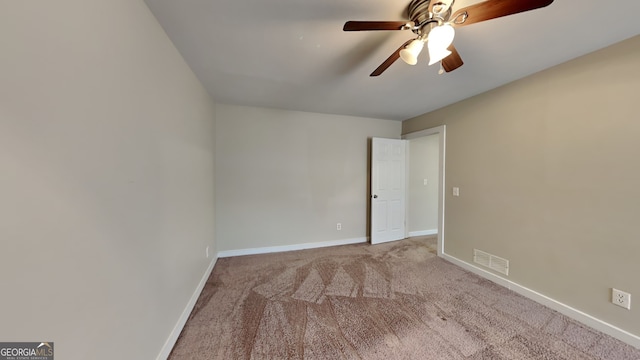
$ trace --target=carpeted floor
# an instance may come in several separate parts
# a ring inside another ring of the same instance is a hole
[[[558,313],[436,257],[435,252],[435,237],[412,239],[378,245],[361,244],[274,254],[257,255],[219,259],[190,317],[171,354],[170,359],[496,359],[640,359],[640,350],[584,326]]]

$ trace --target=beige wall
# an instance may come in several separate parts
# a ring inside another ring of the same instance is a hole
[[[439,147],[439,134],[430,135],[409,140],[409,185],[407,203],[408,201],[408,229],[410,233],[416,232],[433,231],[437,232],[438,219]],[[425,179],[427,180],[427,185],[423,184]]]
[[[400,138],[401,122],[394,121],[216,104],[216,183],[217,237],[220,250],[249,249],[361,238],[367,237],[368,169],[368,139],[372,137]],[[342,223],[342,231],[335,230],[337,222]]]
[[[574,60],[489,92],[422,116],[403,122],[403,134],[443,124],[447,125],[446,154],[446,176],[445,253],[471,263],[473,247],[510,259],[510,280],[536,291],[634,334],[640,336],[640,304],[633,305],[631,312],[610,304],[610,287],[616,287],[640,297],[640,260],[640,220],[640,167],[638,163],[640,128],[638,97],[640,83],[640,35],[614,46]],[[460,197],[451,197],[452,186],[460,186]]]
[[[214,105],[142,1],[120,0],[59,0],[55,1],[0,1],[0,228],[0,300],[0,341],[54,341],[57,359],[156,359],[213,258],[205,259],[206,245],[214,255]]]

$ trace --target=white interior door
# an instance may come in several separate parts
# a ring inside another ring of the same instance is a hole
[[[371,191],[371,243],[374,244],[397,240],[405,238],[406,160],[406,154],[407,140],[372,138]]]

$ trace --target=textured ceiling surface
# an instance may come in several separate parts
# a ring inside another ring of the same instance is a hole
[[[640,33],[640,0],[622,0],[610,3],[608,9],[605,1],[587,0],[576,1],[558,0],[544,8],[458,28],[454,43],[465,64],[451,73],[438,75],[439,65],[427,66],[428,56],[423,53],[417,65],[411,66],[399,60],[379,77],[369,77],[370,73],[405,41],[415,37],[411,31],[377,31],[343,32],[342,27],[347,20],[407,20],[406,9],[409,1],[353,0],[146,0],[147,4],[196,75],[217,102],[241,105],[399,120],[403,120],[434,110],[631,37]],[[457,0],[453,6],[454,10],[479,2],[472,0]]]

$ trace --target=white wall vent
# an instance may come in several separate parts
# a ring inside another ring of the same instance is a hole
[[[491,259],[491,255],[485,252],[481,251],[477,249],[474,249],[474,262],[484,266],[486,267],[490,267]]]
[[[508,276],[509,266],[509,261],[503,258],[481,251],[477,249],[474,249],[474,262],[498,272],[504,274]]]

